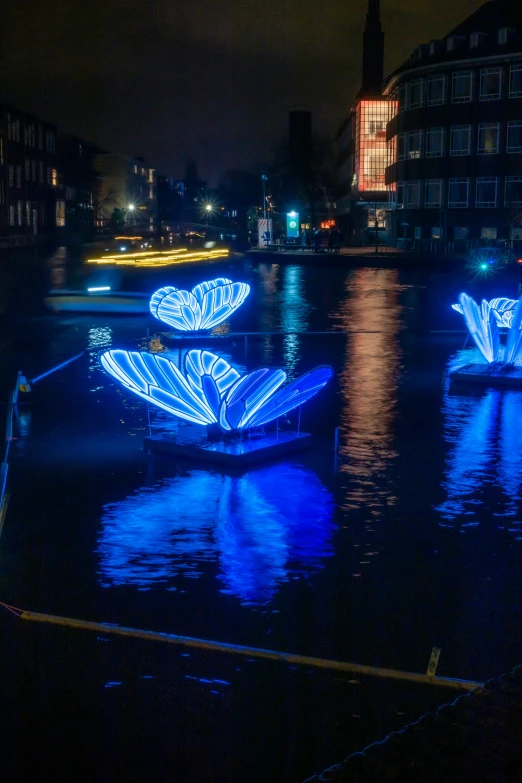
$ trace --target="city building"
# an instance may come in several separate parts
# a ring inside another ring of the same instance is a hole
[[[389,165],[386,170],[386,185],[394,195],[393,230],[398,243],[412,247],[466,251],[471,245],[522,241],[522,2],[518,0],[489,0],[444,38],[420,45],[405,63],[386,79],[383,93],[397,111],[387,125]]]
[[[57,155],[59,178],[59,182],[62,186],[57,202],[57,210],[65,216],[59,219],[61,223],[58,234],[62,239],[66,237],[86,241],[92,238],[95,231],[96,199],[98,188],[98,180],[93,163],[94,148],[89,142],[70,135],[58,134]]]
[[[39,244],[53,241],[57,225],[62,219],[61,205],[58,211],[56,195],[59,185],[56,158],[56,127],[12,106],[0,103],[0,247],[12,247],[20,245]]]
[[[363,38],[361,87],[355,102],[339,129],[336,138],[338,149],[338,194],[336,211],[338,224],[346,239],[357,244],[365,244],[389,239],[392,227],[391,215],[393,183],[387,183],[385,175],[389,152],[386,137],[386,126],[396,111],[391,97],[382,95],[384,43],[384,34],[381,26],[379,0],[369,0],[368,10]]]
[[[157,191],[156,171],[146,166],[143,158],[132,158],[116,153],[98,153],[93,156],[94,168],[98,176],[98,190],[96,198],[96,224],[98,231],[116,230],[125,226],[141,231],[154,232],[158,226]]]

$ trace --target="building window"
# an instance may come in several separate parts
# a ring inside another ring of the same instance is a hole
[[[8,183],[11,188],[14,186],[14,167],[11,163],[8,166]]]
[[[422,237],[422,227],[418,226],[415,226],[414,229],[414,239],[416,240],[420,240]]]
[[[17,224],[18,226],[22,226],[23,218],[23,206],[22,201],[17,201]]]
[[[455,240],[467,239],[469,235],[469,227],[465,226],[455,226],[453,230],[453,235]]]
[[[475,48],[479,47],[487,36],[484,32],[475,32],[470,34],[470,48]]]
[[[444,128],[429,128],[426,132],[426,157],[441,157],[444,153]]]
[[[55,152],[55,135],[53,131],[48,130],[46,133],[46,151],[52,154],[56,153]]]
[[[476,185],[476,208],[492,208],[496,207],[497,199],[497,177],[478,177]]]
[[[448,208],[467,208],[469,196],[469,178],[450,178],[449,183]]]
[[[481,236],[480,234],[481,239],[496,240],[497,238],[497,227],[482,227],[481,230]]]
[[[35,182],[36,182],[36,160],[32,160],[31,165],[32,177],[32,181]]]
[[[399,86],[398,93],[398,112],[402,112],[406,110],[407,94],[407,85],[404,83]]]
[[[41,151],[43,148],[43,131],[42,126],[38,126],[38,146]]]
[[[409,108],[413,109],[421,107],[423,104],[423,79],[416,79],[410,83],[409,88]]]
[[[400,161],[405,159],[406,157],[407,133],[402,133],[398,135],[397,159]]]
[[[442,236],[442,231],[440,226],[434,226],[436,227],[432,227],[431,234],[431,238],[434,240],[441,240]]]
[[[16,178],[17,188],[21,188],[22,184],[22,168],[20,163],[16,167]]]
[[[442,208],[443,181],[442,179],[427,179],[425,183],[425,208]]]
[[[55,168],[51,169],[51,183],[52,187],[57,187],[58,184],[57,171]]]
[[[26,225],[30,227],[31,223],[31,202],[27,200],[26,205]]]
[[[420,181],[411,181],[407,183],[407,208],[420,208]]]
[[[7,113],[7,134],[8,140],[12,140],[12,128],[11,117],[10,113]],[[15,223],[11,224],[14,225],[14,224]]]
[[[442,105],[445,101],[445,75],[433,75],[428,78],[427,89],[427,106]]]
[[[509,153],[518,153],[522,152],[522,121],[518,120],[508,122],[507,137],[507,147],[506,151]]]
[[[522,65],[512,65],[510,71],[509,97],[522,97]]]
[[[25,158],[25,176],[26,180],[29,180],[30,178],[30,160],[29,158]]]
[[[457,125],[455,126],[451,126],[450,141],[450,156],[470,155],[471,134],[471,125]]]
[[[65,227],[65,201],[61,200],[56,200],[56,227]]]
[[[15,209],[14,205],[10,205],[9,210],[9,222],[10,226],[15,226]]]
[[[151,184],[155,183],[154,182],[154,171],[153,169],[149,169],[148,182]]]
[[[505,206],[511,206],[522,207],[522,176],[518,175],[513,175],[511,176],[506,176],[505,185]]]
[[[472,100],[473,82],[473,75],[471,71],[460,71],[452,73],[452,102],[455,103],[469,102]]]
[[[356,109],[356,135],[354,163],[359,191],[389,191],[390,189],[385,180],[385,171],[387,164],[387,154],[386,125],[396,112],[396,106],[393,101],[379,100],[361,100]]]
[[[14,132],[13,139],[17,141],[18,142],[20,142],[20,121],[18,118],[14,124]]]
[[[68,185],[65,189],[65,197],[66,201],[73,201],[75,198],[75,188]]]
[[[409,159],[417,159],[422,157],[422,130],[415,130],[409,132],[408,149],[408,155]]]
[[[134,170],[134,174],[138,174],[138,167],[135,163],[133,169]]]
[[[482,101],[499,99],[501,96],[501,86],[502,68],[490,68],[488,69],[481,69],[480,74],[480,100]]]
[[[480,123],[478,129],[478,143],[477,150],[478,154],[497,154],[499,151],[499,147],[500,127],[499,123]]]
[[[39,163],[39,178],[40,184],[43,184],[44,180],[44,170],[43,163],[41,160]]]
[[[396,208],[400,209],[404,208],[405,198],[405,182],[397,182],[396,191]]]

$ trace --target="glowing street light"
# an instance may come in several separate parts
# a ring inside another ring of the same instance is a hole
[[[211,203],[207,203],[205,206],[205,211],[209,213],[213,211],[214,209],[213,205]]]
[[[127,210],[133,212],[136,208],[134,204],[131,204],[127,205]]]

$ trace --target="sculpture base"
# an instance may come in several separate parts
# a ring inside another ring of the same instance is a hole
[[[243,468],[268,460],[281,458],[290,454],[310,448],[312,444],[312,438],[311,434],[285,431],[277,433],[273,432],[258,438],[251,438],[245,437],[241,440],[225,440],[211,441],[206,438],[196,441],[166,433],[151,436],[144,438],[144,448],[150,451],[163,453],[174,457],[213,464],[217,466],[233,468]]]
[[[513,389],[522,389],[522,366],[508,366],[501,364],[487,364],[472,363],[465,365],[450,373],[450,379],[455,382],[477,385],[502,387]]]

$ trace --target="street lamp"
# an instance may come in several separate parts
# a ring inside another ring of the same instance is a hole
[[[265,184],[268,180],[267,176],[263,174],[261,177],[262,182],[263,186],[263,216],[265,220],[267,219],[266,208]]]

